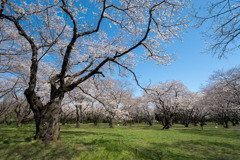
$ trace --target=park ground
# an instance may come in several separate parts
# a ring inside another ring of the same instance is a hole
[[[64,126],[61,126],[61,139],[60,141],[47,144],[37,140],[33,140],[34,132],[34,124],[29,124],[25,125],[21,128],[16,128],[14,124],[10,125],[0,125],[0,159],[3,160],[34,160],[46,160],[50,159],[63,160],[119,160],[139,160],[143,159],[156,160],[199,160],[203,159],[216,160],[240,160],[240,131],[231,126],[228,130],[219,125],[216,129],[213,123],[208,123],[202,131],[199,126],[191,126],[186,128],[182,125],[175,125],[168,130],[161,130],[162,126],[158,124],[154,124],[153,126],[148,126],[145,124],[137,124],[125,126],[116,126],[113,130],[106,124],[101,123],[97,126],[90,124],[81,124],[80,128],[75,128],[75,124],[68,124]]]

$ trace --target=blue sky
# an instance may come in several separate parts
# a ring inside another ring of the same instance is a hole
[[[205,44],[204,43],[203,35],[201,33],[201,29],[197,28],[192,28],[190,32],[184,35],[184,42],[177,42],[173,44],[177,54],[177,60],[169,66],[156,65],[152,62],[143,63],[139,63],[137,67],[134,69],[139,78],[139,81],[143,84],[147,84],[150,82],[154,84],[160,81],[173,80],[179,80],[187,86],[189,90],[195,92],[200,90],[201,85],[205,85],[210,75],[215,71],[221,69],[227,70],[236,66],[239,65],[240,60],[240,56],[239,51],[236,51],[235,54],[227,54],[227,58],[218,59],[217,55],[214,55],[210,53],[203,53]]]
[[[210,24],[204,24],[206,25],[199,28],[192,28],[188,30],[190,32],[183,34],[184,42],[178,41],[176,40],[174,44],[167,49],[168,53],[172,53],[173,51],[177,53],[177,57],[176,61],[169,66],[156,65],[154,62],[140,63],[138,65],[134,70],[138,76],[139,80],[141,84],[146,85],[150,83],[155,84],[160,81],[173,80],[178,80],[187,86],[189,90],[195,92],[200,91],[202,86],[206,85],[209,77],[214,71],[224,69],[222,70],[227,70],[236,66],[240,65],[240,50],[236,50],[233,54],[226,54],[227,58],[218,59],[218,56],[207,52],[202,53],[204,50],[205,45],[204,43],[207,39],[203,37],[202,31],[204,31],[205,27]],[[197,8],[204,5],[207,1],[194,1],[194,4]],[[136,96],[140,95],[143,92],[139,89],[136,89]],[[202,14],[206,14],[205,12]]]

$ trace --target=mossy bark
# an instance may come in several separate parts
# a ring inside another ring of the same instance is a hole
[[[61,110],[61,104],[63,97],[57,96],[54,98],[50,100],[50,102],[45,105],[43,105],[39,97],[38,98],[34,92],[33,96],[31,93],[30,96],[26,90],[25,93],[25,94],[27,98],[30,105],[31,110],[33,111],[35,120],[36,128],[35,139],[40,139],[45,142],[47,142],[56,141],[60,139],[60,134],[59,117]]]

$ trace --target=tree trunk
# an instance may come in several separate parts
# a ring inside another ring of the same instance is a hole
[[[44,116],[45,116],[46,120],[44,126],[42,134],[42,137],[43,141],[55,141],[60,139],[60,130],[59,119],[59,115],[61,111],[61,102],[59,103],[55,103],[50,105],[46,112]]]
[[[170,123],[166,123],[162,129],[162,130],[167,129],[171,128],[170,127]]]
[[[187,123],[186,122],[184,126],[186,127],[189,127],[189,124]]]
[[[223,128],[229,128],[228,121],[225,121],[223,126],[225,127]]]
[[[4,123],[6,126],[7,122],[7,117],[5,113],[4,118]]]
[[[80,128],[80,117],[79,110],[79,106],[76,105],[75,108],[76,106],[76,116],[77,120],[76,124],[76,128]]]
[[[150,127],[151,125],[152,127],[152,121],[150,120],[146,120],[146,121]]]
[[[36,123],[36,130],[37,130],[36,134],[36,138],[39,138],[39,136],[41,140],[45,142],[56,141],[60,139],[60,130],[59,119],[59,115],[61,111],[61,101],[57,101],[50,104],[47,104],[43,113],[45,114],[39,114]]]
[[[83,115],[82,106],[80,104],[79,109],[80,113],[79,117],[80,115],[80,121],[83,125],[84,122],[83,121]]]
[[[204,122],[200,122],[201,130],[203,130],[203,126],[207,124]]]
[[[21,128],[22,126],[22,119],[20,119],[18,118],[17,124],[17,128]]]
[[[167,119],[166,117],[165,121],[164,126],[162,129],[162,130],[167,129],[169,129],[172,125],[172,123],[173,119]]]
[[[59,115],[61,111],[61,103],[63,96],[62,97],[62,98],[55,96],[48,104],[44,105],[41,103],[39,96],[38,98],[34,92],[33,94],[35,95],[31,95],[31,91],[29,94],[26,90],[25,94],[27,99],[30,105],[31,110],[33,111],[36,125],[36,128],[35,139],[40,139],[45,142],[56,141],[60,139],[60,132],[59,119]]]
[[[232,122],[231,120],[232,126],[236,126],[236,124],[233,120]]]
[[[113,125],[113,121],[110,117],[109,124],[110,128],[114,128]]]
[[[123,122],[123,126],[127,126],[127,121],[125,119]]]

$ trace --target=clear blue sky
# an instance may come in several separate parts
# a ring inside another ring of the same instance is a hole
[[[234,54],[226,54],[227,58],[218,59],[217,55],[214,55],[210,53],[203,53],[205,45],[203,36],[201,32],[206,28],[204,26],[199,28],[191,28],[188,33],[184,34],[183,39],[184,37],[184,42],[177,41],[168,49],[169,53],[176,50],[177,56],[177,60],[169,66],[156,65],[154,62],[140,63],[138,65],[134,70],[138,76],[140,83],[146,85],[150,83],[155,84],[160,81],[173,80],[179,80],[187,86],[190,91],[196,92],[200,90],[202,86],[206,85],[209,77],[214,71],[222,69],[227,70],[236,66],[240,65],[240,50],[236,50]],[[198,7],[207,1],[195,2],[194,6]],[[140,95],[143,92],[139,89],[136,89],[136,96]]]
[[[154,84],[160,81],[173,80],[179,80],[187,86],[189,90],[195,92],[199,90],[201,86],[206,84],[209,77],[214,71],[221,69],[227,70],[240,64],[240,54],[237,50],[235,54],[228,54],[226,58],[218,59],[217,55],[213,55],[209,53],[201,53],[204,49],[205,44],[201,34],[200,29],[194,28],[188,33],[184,35],[184,42],[176,42],[174,47],[176,51],[177,55],[177,60],[169,66],[156,65],[152,62],[143,63],[139,63],[137,67],[134,69],[139,78],[139,81],[143,84],[147,84],[150,82]]]

